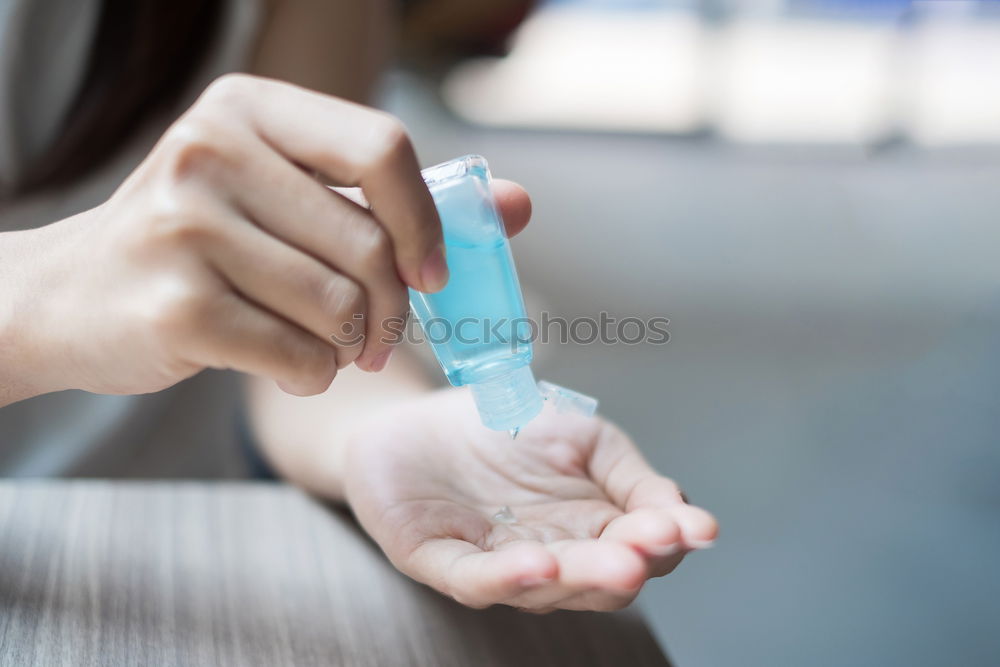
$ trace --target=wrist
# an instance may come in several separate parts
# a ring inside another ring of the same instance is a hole
[[[30,254],[28,247],[31,242],[32,231],[0,232],[0,406],[26,399],[48,391],[41,380],[43,376],[36,367],[35,359],[37,355],[33,349],[27,322],[27,303],[31,301],[27,294],[29,281],[23,269],[23,262],[18,259]]]
[[[66,264],[65,236],[77,237],[72,232],[82,226],[76,223],[90,215],[88,211],[59,222],[34,229],[0,233],[0,406],[43,394],[73,388],[67,381],[66,364],[58,361],[66,353],[56,335],[61,320],[51,313],[59,301],[58,286],[73,278],[71,267],[60,267],[60,262]]]
[[[8,322],[0,321],[0,407],[36,396],[47,392],[33,378],[33,374],[24,368],[23,358],[19,352],[19,346]],[[7,320],[5,315],[0,315],[0,320]]]

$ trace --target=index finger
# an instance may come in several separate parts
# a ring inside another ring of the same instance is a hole
[[[230,75],[213,84],[210,94],[222,98],[222,108],[242,110],[256,133],[274,149],[293,162],[319,172],[338,185],[361,188],[375,216],[392,240],[397,269],[403,282],[420,291],[437,291],[445,285],[448,277],[441,226],[434,202],[421,176],[417,157],[402,122],[388,114],[282,82],[243,75]]]
[[[484,551],[477,546],[463,540],[450,538],[435,538],[421,543],[409,556],[406,568],[414,578],[434,587],[464,605],[480,608],[503,602],[529,589],[554,581],[558,576],[558,561],[541,543],[523,542],[511,544],[508,548]]]

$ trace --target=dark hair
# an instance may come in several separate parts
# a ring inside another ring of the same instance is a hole
[[[222,0],[103,0],[98,29],[82,84],[57,140],[30,167],[18,189],[21,193],[70,182],[109,159],[149,114],[174,100],[204,57],[215,35],[221,16]]]

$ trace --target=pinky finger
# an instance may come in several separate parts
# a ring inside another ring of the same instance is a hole
[[[337,373],[336,350],[306,331],[277,316],[266,311],[230,292],[213,305],[211,316],[204,319],[198,328],[199,334],[190,347],[193,361],[209,367],[231,369],[275,380],[282,389],[290,393],[303,396],[321,393],[327,389]]]

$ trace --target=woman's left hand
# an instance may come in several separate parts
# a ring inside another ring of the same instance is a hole
[[[378,420],[356,431],[344,450],[343,469],[346,496],[361,523],[400,571],[473,608],[500,603],[540,613],[560,609],[611,610],[624,607],[634,599],[646,580],[670,573],[689,551],[711,545],[718,528],[710,513],[686,503],[674,482],[655,473],[625,433],[604,420],[545,411],[523,429],[517,438],[482,427],[469,394],[454,389],[436,392],[379,414]],[[506,505],[516,522],[508,523],[494,517]]]

